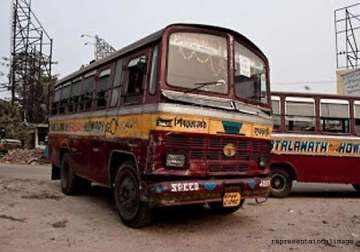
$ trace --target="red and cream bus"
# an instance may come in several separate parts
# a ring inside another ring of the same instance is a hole
[[[292,181],[330,183],[339,183],[352,184],[355,190],[360,193],[360,98],[330,95],[272,92],[272,104],[274,125],[272,137],[271,176],[271,195],[277,197],[286,197],[291,190]]]
[[[264,54],[250,41],[240,34],[228,29],[204,25],[174,24],[132,44],[64,78],[57,83],[51,109],[49,142],[53,167],[52,179],[61,179],[61,190],[66,194],[75,194],[81,187],[85,188],[91,181],[114,189],[115,202],[123,222],[132,227],[140,227],[150,220],[152,209],[157,207],[192,204],[208,204],[211,208],[223,213],[235,212],[246,198],[266,197],[270,190],[269,168],[272,128],[268,62]]]

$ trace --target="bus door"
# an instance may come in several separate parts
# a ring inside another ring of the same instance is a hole
[[[87,170],[87,166],[89,158],[89,139],[92,133],[93,128],[93,124],[90,116],[89,115],[92,108],[93,95],[95,84],[95,77],[96,71],[91,71],[83,75],[82,78],[75,80],[76,84],[77,85],[73,84],[72,95],[74,96],[71,105],[73,112],[81,112],[86,118],[76,119],[74,120],[84,121],[84,131],[82,136],[70,136],[70,148],[72,161],[75,171],[81,176],[85,177],[90,178]]]
[[[108,127],[106,109],[109,103],[111,97],[110,96],[112,85],[113,67],[112,65],[108,65],[98,70],[96,77],[96,86],[94,94],[94,100],[93,104],[94,108],[94,112],[92,112],[92,120],[95,131],[89,142],[89,155],[87,167],[88,175],[91,178],[102,183],[107,184],[106,170],[107,172],[107,164],[109,156],[108,150],[109,148],[106,137],[106,132]]]

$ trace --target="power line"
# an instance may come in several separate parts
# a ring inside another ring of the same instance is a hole
[[[312,85],[317,84],[315,85],[321,84],[334,83],[335,85],[336,81],[337,80],[322,80],[320,81],[302,81],[286,82],[271,82],[271,85]]]

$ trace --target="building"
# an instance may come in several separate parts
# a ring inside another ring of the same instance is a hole
[[[342,70],[337,70],[336,74],[337,76],[337,94],[341,95],[354,96],[359,96],[360,98],[360,69],[340,69]]]

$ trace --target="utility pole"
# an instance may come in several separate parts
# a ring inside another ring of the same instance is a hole
[[[360,3],[356,3],[342,8],[335,9],[334,14],[335,36],[336,56],[336,65],[338,69],[342,68],[347,69],[358,69],[360,66]]]
[[[43,82],[45,77],[48,81],[52,81],[51,67],[53,63],[52,59],[53,41],[48,34],[31,8],[31,0],[13,0],[12,7],[12,27],[11,46],[10,69],[10,78],[9,83],[11,91],[11,102],[13,106],[17,100],[24,111],[24,121],[28,120],[32,123],[34,106],[34,98],[38,99],[35,94],[37,89]]]
[[[94,47],[94,59],[97,60],[101,59],[116,51],[116,49],[112,46],[105,40],[97,35],[91,36],[93,35],[83,34],[81,36],[82,38],[86,37],[94,39],[94,41],[93,43],[89,42],[85,42],[84,45],[93,45]]]

